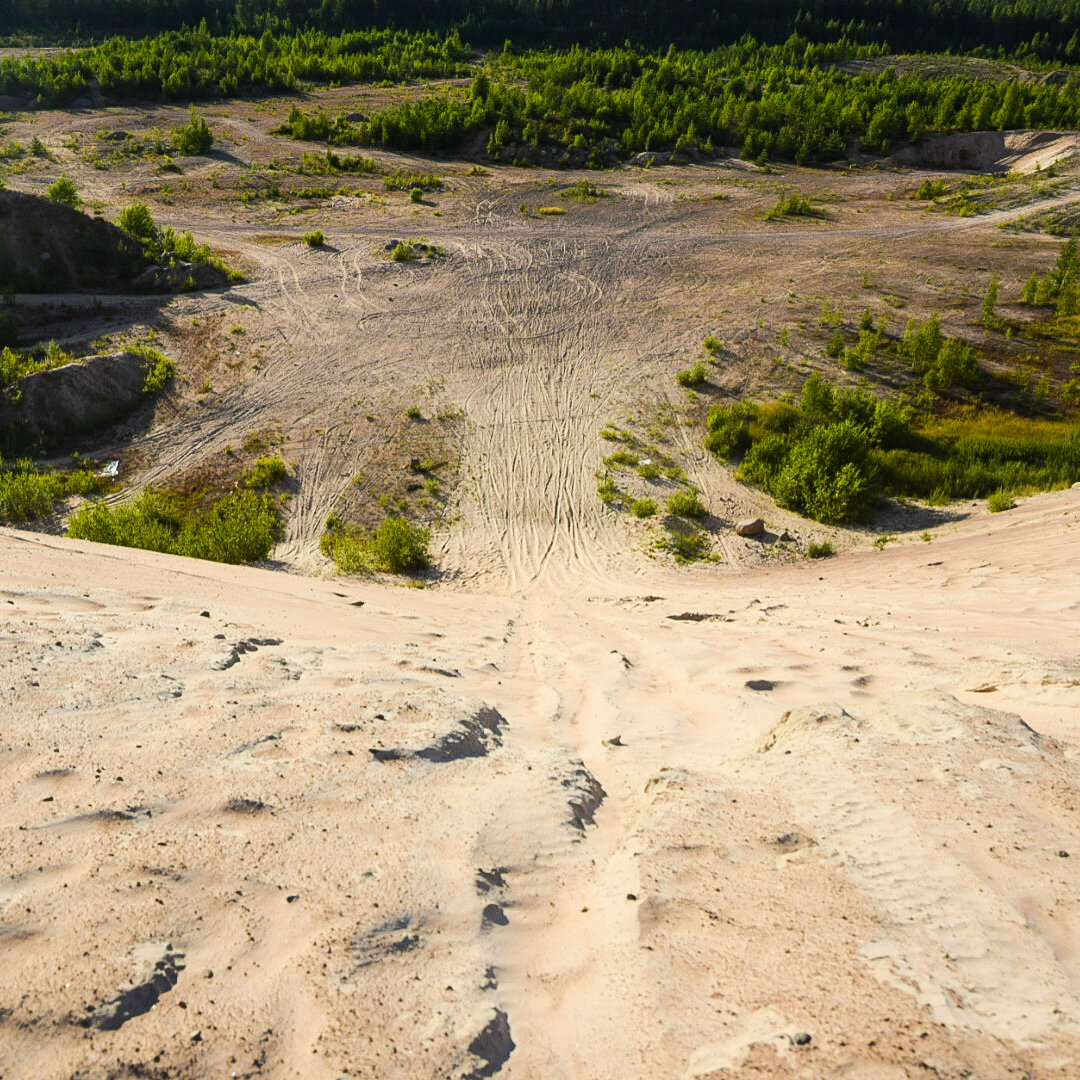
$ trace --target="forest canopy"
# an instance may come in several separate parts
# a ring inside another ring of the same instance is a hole
[[[894,50],[973,52],[1030,56],[1050,62],[1080,62],[1080,6],[1073,0],[711,0],[487,0],[241,0],[0,0],[0,33],[85,41],[115,34],[142,36],[204,25],[213,33],[260,35],[266,28],[276,32],[314,29],[329,33],[368,28],[449,31],[457,27],[465,38],[481,46],[501,45],[507,36],[521,46],[620,45],[627,41],[644,46],[708,47],[733,42],[746,35],[777,44],[795,33],[816,42],[845,38],[860,43],[884,43]]]

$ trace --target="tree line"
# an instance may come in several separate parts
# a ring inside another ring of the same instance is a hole
[[[644,46],[711,46],[732,42],[746,34],[776,44],[794,33],[819,42],[845,37],[861,43],[885,42],[894,50],[1021,53],[1053,62],[1080,62],[1080,7],[1072,0],[711,0],[410,0],[237,0],[0,0],[0,33],[58,37],[62,41],[97,39],[116,33],[135,37],[205,25],[212,33],[249,35],[317,29],[330,34],[370,27],[411,30],[459,30],[480,45],[500,44],[507,36],[524,45],[615,45],[628,40]]]

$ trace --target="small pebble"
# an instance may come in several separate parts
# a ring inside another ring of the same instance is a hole
[[[809,1045],[812,1040],[811,1034],[804,1032],[798,1032],[793,1037],[794,1045],[803,1046]]]
[[[1059,850],[1058,856],[1062,858],[1066,858],[1070,857],[1069,852],[1063,850]]]

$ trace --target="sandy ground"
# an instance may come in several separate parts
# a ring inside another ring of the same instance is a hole
[[[595,204],[559,198],[578,175],[438,163],[448,186],[418,207],[380,189],[310,207],[238,203],[217,182],[298,148],[267,133],[288,106],[242,104],[210,114],[224,147],[163,180],[152,165],[93,170],[62,142],[103,128],[170,127],[184,111],[39,114],[11,130],[42,135],[56,160],[110,216],[134,197],[148,197],[159,220],[194,230],[248,270],[249,283],[221,293],[152,300],[68,298],[55,323],[73,339],[156,330],[181,371],[171,395],[97,452],[119,454],[130,489],[216,467],[255,433],[291,462],[293,494],[275,564],[295,573],[230,568],[0,529],[0,1076],[5,1080],[145,1078],[711,1078],[1067,1080],[1080,1062],[1080,918],[1076,618],[1080,556],[1080,490],[1037,497],[1000,516],[966,504],[887,523],[903,540],[874,551],[860,532],[834,534],[842,558],[796,561],[807,540],[828,535],[740,485],[701,449],[699,413],[673,378],[715,333],[725,348],[697,405],[799,385],[821,353],[821,300],[894,321],[940,309],[950,332],[970,335],[990,276],[1014,283],[1049,265],[1061,241],[998,231],[1008,219],[1077,200],[1075,177],[977,218],[950,217],[904,197],[932,172],[790,170],[766,176],[739,162],[585,175],[607,191]],[[437,570],[425,591],[333,578],[317,544],[328,512],[356,513],[438,433],[456,475],[435,534]],[[658,439],[706,495],[714,562],[679,571],[648,554],[647,525],[605,509],[595,494],[604,425],[656,426]],[[819,221],[762,222],[784,188],[813,193],[827,212]],[[429,265],[390,263],[385,243],[422,234],[449,253]],[[795,538],[789,548],[736,538],[729,525],[752,512]],[[299,240],[313,226],[329,238],[318,252]],[[12,187],[41,190],[33,172],[10,177]]]
[[[6,1080],[82,1077],[837,1077],[883,1080],[921,1077],[1072,1078],[1080,1055],[1080,893],[1075,642],[1080,556],[1080,490],[1033,498],[1007,514],[974,517],[932,540],[763,571],[656,572],[625,588],[557,585],[499,596],[344,584],[105,548],[34,534],[0,530],[0,598],[3,604],[0,931],[0,1071]]]

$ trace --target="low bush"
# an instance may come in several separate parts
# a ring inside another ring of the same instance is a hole
[[[387,517],[374,531],[346,525],[336,518],[328,520],[328,529],[320,543],[321,550],[333,560],[338,571],[345,574],[381,571],[397,574],[414,573],[430,565],[430,530],[399,517]]]
[[[325,234],[320,230],[314,230],[304,234],[303,239],[306,244],[312,248],[317,248],[323,246],[325,242]]]
[[[787,216],[797,216],[812,217],[821,216],[821,212],[815,208],[809,198],[802,196],[794,192],[782,194],[776,204],[765,216],[765,220],[775,220]]]
[[[445,186],[444,182],[438,177],[429,173],[398,171],[384,178],[384,189],[389,190],[404,190],[419,189],[425,191],[435,191],[442,190]]]
[[[997,513],[1006,511],[1015,507],[1016,503],[1011,493],[1000,489],[990,495],[987,501],[987,508],[990,513]]]
[[[708,514],[708,509],[702,501],[699,492],[693,488],[683,488],[670,495],[666,502],[666,508],[669,513],[675,516],[696,519],[704,519]]]
[[[80,206],[82,201],[75,183],[68,176],[62,176],[46,189],[46,196],[51,200],[74,208]]]
[[[145,491],[132,502],[113,507],[101,502],[93,503],[75,512],[70,519],[67,535],[96,542],[147,549],[232,564],[252,562],[268,557],[278,531],[278,503],[271,495],[244,488],[215,502],[207,509],[191,510],[177,496],[154,490]]]
[[[765,404],[742,402],[712,408],[704,446],[722,460],[740,462],[737,476],[770,492],[780,504],[823,521],[842,522],[866,515],[876,495],[918,497],[940,504],[954,499],[986,497],[999,489],[1011,491],[1040,490],[1066,486],[1080,479],[1080,427],[1066,422],[1032,421],[991,412],[960,419],[927,419],[917,427],[910,411],[861,389],[838,390],[816,374],[805,382],[799,402],[782,401]]]
[[[676,380],[680,386],[687,388],[697,387],[705,383],[708,372],[708,366],[703,362],[699,362],[692,367],[693,368],[681,370],[676,374]]]
[[[173,131],[173,137],[177,150],[182,154],[192,156],[205,154],[213,147],[214,137],[205,119],[197,114],[193,105],[189,113],[189,118],[187,122]]]
[[[807,552],[811,559],[819,559],[829,557],[834,554],[834,548],[831,542],[825,541],[821,542],[811,542],[808,546]]]
[[[642,519],[651,517],[655,515],[658,509],[657,504],[652,498],[637,498],[631,505],[630,510],[632,515],[637,518]]]
[[[88,494],[101,490],[108,485],[108,481],[84,470],[69,472],[39,471],[29,459],[21,459],[12,464],[0,463],[0,522],[8,523],[32,521],[48,516],[60,499],[77,494]]]
[[[237,487],[255,490],[266,490],[287,478],[288,474],[288,468],[286,462],[279,456],[260,456],[254,466],[242,475],[237,482]]]

